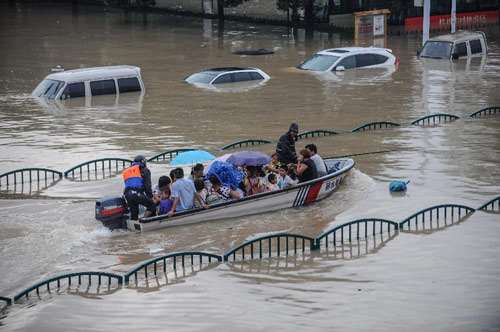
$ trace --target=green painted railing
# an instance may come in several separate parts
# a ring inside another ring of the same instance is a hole
[[[464,205],[454,204],[444,204],[430,207],[413,214],[399,223],[390,220],[377,218],[364,218],[345,223],[324,231],[314,238],[299,234],[281,233],[270,234],[249,240],[221,255],[197,251],[189,252],[178,252],[152,258],[135,266],[123,275],[106,272],[78,272],[64,274],[41,281],[11,297],[0,297],[0,301],[4,302],[7,306],[36,293],[39,298],[42,291],[49,292],[54,289],[60,289],[64,282],[68,287],[73,284],[90,286],[91,284],[111,286],[114,279],[118,288],[129,285],[131,277],[137,282],[142,277],[146,279],[150,276],[158,277],[169,270],[176,271],[188,267],[209,265],[214,263],[227,262],[242,262],[255,259],[263,259],[285,257],[298,254],[307,255],[319,251],[323,248],[328,250],[330,245],[335,252],[347,246],[348,250],[352,250],[353,246],[359,248],[360,241],[366,241],[366,247],[369,239],[373,239],[375,249],[392,239],[401,232],[435,231],[463,221],[477,210]],[[500,195],[482,205],[478,210],[500,210]],[[437,221],[444,222],[444,227],[437,226],[429,229],[428,224]],[[354,255],[348,255],[351,259]]]
[[[364,124],[358,127],[351,130],[352,133],[359,132],[370,131],[375,130],[392,128],[401,126],[400,125],[400,124],[393,122],[384,121],[381,121],[377,122],[372,122]]]
[[[132,160],[121,158],[102,158],[84,162],[65,171],[64,174],[65,177],[71,180],[83,179],[86,174],[86,178],[90,178],[91,174],[97,175],[102,173],[104,178],[107,171],[109,175],[116,174],[122,170],[130,166]]]
[[[127,272],[124,276],[125,285],[129,284],[131,276],[133,276],[137,282],[139,272],[143,272],[145,278],[148,278],[149,274],[157,275],[159,271],[166,273],[167,271],[167,265],[170,264],[173,270],[177,270],[178,267],[183,268],[187,265],[193,266],[193,265],[197,264],[201,266],[204,262],[210,264],[214,261],[221,262],[222,258],[221,256],[209,253],[201,252],[180,252],[176,253],[171,253],[167,255],[156,257],[141,263]],[[152,267],[152,273],[147,271]],[[161,270],[158,269],[158,265],[161,265]]]
[[[269,140],[261,139],[247,139],[228,144],[222,147],[221,150],[226,150],[236,148],[238,148],[251,146],[260,145],[273,143]]]
[[[312,137],[320,137],[336,135],[339,134],[336,132],[331,130],[319,129],[315,129],[317,130],[312,130],[300,133],[297,137],[299,140],[302,139]]]
[[[54,284],[56,289],[60,289],[62,280],[66,282],[69,287],[74,283],[81,285],[84,281],[88,285],[92,285],[92,277],[96,278],[95,283],[102,285],[104,280],[107,280],[107,285],[111,285],[112,280],[115,279],[120,286],[123,282],[123,276],[117,274],[106,272],[87,271],[83,272],[77,272],[64,274],[43,280],[24,290],[18,293],[13,297],[13,301],[16,302],[22,298],[29,298],[30,294],[35,293],[38,297],[43,289],[49,292]]]
[[[471,114],[470,117],[473,118],[477,118],[489,116],[498,115],[500,114],[500,106],[494,106],[490,107],[484,108],[478,111]]]
[[[500,212],[500,196],[497,197],[489,201],[478,208],[478,210],[480,210],[488,212]]]
[[[426,225],[431,228],[434,220],[438,222],[437,227],[440,228],[439,221],[445,221],[445,226],[448,221],[452,222],[457,221],[475,212],[475,209],[467,206],[455,204],[441,204],[443,205],[438,205],[427,208],[415,213],[399,223],[401,231],[410,231],[414,230],[418,231],[420,225],[420,230],[427,230]]]
[[[275,233],[247,241],[237,247],[232,249],[224,254],[224,261],[228,261],[245,260],[246,258],[253,259],[257,256],[260,260],[264,257],[280,256],[284,248],[284,255],[288,256],[290,251],[297,255],[298,251],[304,252],[307,250],[314,250],[314,239],[303,235],[284,233]]]
[[[184,152],[193,151],[196,149],[192,148],[180,148],[182,149],[177,149],[165,151],[147,159],[148,162],[152,162],[169,161],[176,157],[179,154]]]
[[[411,124],[414,125],[424,126],[429,125],[434,125],[438,123],[449,122],[455,121],[456,120],[460,118],[461,117],[452,114],[440,113],[436,113],[438,114],[434,114],[422,117],[412,122]]]
[[[63,174],[58,171],[45,168],[24,168],[11,171],[5,173],[0,175],[0,188],[7,188],[10,186],[14,186],[18,184],[33,183],[43,183],[48,186],[48,184],[52,184],[62,179]]]
[[[325,247],[328,248],[330,242],[335,246],[337,242],[342,244],[346,242],[352,242],[353,239],[359,240],[368,238],[370,236],[374,236],[386,232],[389,234],[398,232],[399,224],[390,220],[375,218],[366,218],[364,219],[360,219],[336,226],[329,230],[325,231],[315,239],[317,248],[320,248],[323,241]]]

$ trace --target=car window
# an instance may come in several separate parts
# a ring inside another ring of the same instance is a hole
[[[479,39],[473,39],[475,40],[470,40],[469,45],[470,45],[471,53],[472,54],[482,53],[482,48],[481,43]]]
[[[217,84],[230,83],[232,82],[231,74],[224,74],[220,76],[213,82],[213,84]]]
[[[457,43],[455,46],[454,51],[454,55],[458,55],[459,57],[463,56],[467,56],[467,52],[466,43],[464,42],[460,43]]]
[[[189,83],[196,83],[209,84],[217,75],[217,73],[211,72],[199,72],[201,73],[196,73],[189,76],[186,80]]]
[[[375,61],[375,60],[372,54],[360,54],[356,55],[356,61],[357,67],[363,67],[370,66],[376,64]]]
[[[252,80],[252,78],[249,72],[236,72],[238,73],[233,73],[232,76],[233,82],[237,82],[248,81]]]
[[[68,84],[64,90],[64,91],[61,96],[61,99],[65,99],[81,97],[85,97],[85,86],[83,82],[77,82],[79,83],[74,83]]]
[[[356,67],[356,60],[355,56],[348,56],[340,61],[336,66],[337,69],[339,66],[343,66],[346,69],[351,69]]]
[[[92,96],[101,95],[112,94],[116,94],[116,90],[115,81],[112,79],[108,80],[103,80],[90,82],[90,84],[91,92]]]
[[[388,57],[380,54],[372,54],[374,65],[378,64],[382,64],[386,62],[388,59]]]
[[[329,69],[339,58],[338,56],[327,55],[319,54],[315,54],[315,55],[305,61],[300,65],[297,67],[300,69],[318,71],[324,71]]]
[[[451,53],[452,43],[448,42],[434,41],[427,41],[424,46],[420,54],[420,57],[424,57],[442,59],[450,59]]]
[[[44,79],[37,87],[33,92],[33,96],[40,97],[45,97],[49,99],[54,99],[60,90],[64,85],[64,82],[62,81],[48,79]]]
[[[263,80],[264,78],[260,73],[256,72],[250,72],[250,77],[251,75],[252,80]]]
[[[139,81],[137,77],[132,77],[130,78],[121,78],[117,80],[118,82],[119,92],[121,93],[130,92],[141,91],[141,87]]]

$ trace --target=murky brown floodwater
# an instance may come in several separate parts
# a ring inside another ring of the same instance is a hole
[[[36,199],[10,199],[5,194],[0,202],[0,295],[10,296],[39,279],[64,271],[99,270],[121,272],[149,256],[188,249],[220,253],[256,234],[281,230],[314,236],[329,226],[368,216],[399,220],[431,205],[453,202],[477,207],[500,193],[500,119],[468,120],[467,115],[486,106],[500,105],[500,31],[498,26],[486,28],[490,48],[488,58],[452,62],[419,60],[414,56],[419,43],[416,36],[389,37],[387,46],[402,58],[399,70],[361,70],[325,75],[298,72],[292,67],[318,49],[353,44],[349,35],[319,34],[306,43],[300,34],[294,37],[281,27],[257,26],[227,22],[223,35],[219,35],[215,21],[152,15],[146,17],[105,12],[101,9],[22,5],[0,4],[0,173],[22,167],[45,167],[62,170],[87,160],[105,157],[130,157],[140,153],[150,156],[166,149],[197,146],[217,153],[220,146],[244,138],[276,138],[295,120],[303,130],[320,128],[347,131],[366,122],[388,120],[405,124],[402,128],[363,134],[346,134],[314,139],[323,156],[391,149],[395,152],[357,157],[357,167],[338,192],[326,200],[306,208],[140,234],[110,232],[94,222],[93,198],[121,192],[120,178],[81,183],[64,181],[46,190]],[[0,323],[7,330],[53,331],[64,330],[141,330],[170,327],[176,330],[276,330],[306,329],[380,330],[491,331],[500,329],[500,216],[478,212],[460,224],[429,235],[402,234],[359,260],[334,259],[326,255],[260,263],[250,268],[222,265],[180,280],[179,284],[139,291],[128,288],[97,298],[63,295],[28,306],[9,307]],[[127,64],[141,66],[147,91],[144,96],[126,95],[116,99],[74,100],[64,105],[41,105],[28,96],[37,83],[57,64],[70,68],[104,65]],[[205,67],[228,66],[257,66],[273,77],[266,85],[246,91],[206,91],[183,83],[184,77]],[[450,124],[427,128],[405,126],[418,117],[437,112],[452,113],[464,118]],[[232,56],[232,49],[274,47],[275,55],[259,57]],[[387,183],[392,179],[411,179],[406,196],[390,196]],[[154,178],[165,172],[165,165],[152,165]],[[270,153],[272,145],[261,149]]]

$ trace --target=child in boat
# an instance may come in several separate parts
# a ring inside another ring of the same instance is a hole
[[[280,190],[297,184],[298,180],[294,179],[289,175],[294,172],[286,167],[281,167],[279,170],[279,175],[277,180],[277,184]]]
[[[158,214],[161,215],[166,214],[170,211],[172,207],[173,201],[171,198],[171,194],[169,186],[163,186],[161,191],[159,204],[158,209]]]
[[[198,194],[203,203],[207,204],[208,191],[205,186],[205,184],[202,178],[197,178],[194,180],[194,184],[196,191]],[[203,205],[197,200],[194,201],[195,208],[199,208]]]
[[[269,173],[267,176],[267,182],[266,187],[267,191],[273,191],[278,190],[280,189],[277,183],[277,177],[275,173]]]
[[[233,190],[228,186],[222,184],[219,179],[216,175],[212,175],[208,178],[212,184],[211,193],[210,191],[209,197],[217,196],[218,194],[219,199],[225,200],[229,200],[233,199],[236,200],[242,198],[239,192],[235,190]]]
[[[265,187],[260,177],[259,170],[256,166],[247,166],[247,175],[244,182],[246,195],[249,196],[257,194],[265,191]]]

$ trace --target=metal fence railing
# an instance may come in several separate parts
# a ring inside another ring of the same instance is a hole
[[[237,148],[253,146],[258,145],[268,144],[273,143],[269,140],[261,139],[245,139],[247,140],[242,140],[231,143],[226,145],[221,148],[221,150],[225,150]]]
[[[298,133],[297,139],[301,139],[313,137],[320,137],[336,135],[339,134],[336,132],[331,130],[319,129],[315,129],[317,130],[312,130],[303,132],[299,134]]]
[[[496,115],[500,114],[500,106],[492,106],[494,107],[490,107],[484,108],[478,111],[471,114],[470,117],[473,118],[477,118],[489,116]]]
[[[94,179],[102,179],[116,175],[124,169],[130,166],[132,160],[120,158],[102,158],[84,162],[65,171],[64,174],[65,178],[75,181],[88,181]]]
[[[196,149],[192,148],[180,148],[182,149],[177,149],[165,151],[147,159],[148,162],[154,162],[169,161],[176,157],[179,154],[184,152],[193,151]]]
[[[23,290],[12,297],[0,297],[0,301],[7,306],[36,294],[37,298],[42,298],[41,292],[50,293],[55,290],[71,289],[72,285],[85,285],[87,289],[92,285],[118,289],[124,287],[129,287],[132,278],[136,287],[139,280],[157,280],[171,272],[175,273],[190,268],[193,273],[224,262],[233,264],[249,262],[253,260],[273,260],[290,257],[309,257],[315,252],[323,259],[352,259],[363,256],[376,251],[401,232],[410,233],[416,233],[420,232],[431,233],[463,222],[478,210],[487,212],[494,211],[500,212],[500,195],[484,204],[477,210],[468,206],[456,204],[443,204],[430,207],[413,214],[399,222],[377,218],[364,218],[341,224],[321,232],[318,236],[313,238],[305,235],[285,233],[274,233],[248,240],[221,255],[197,251],[177,252],[152,258],[135,266],[123,275],[109,272],[94,271],[67,273],[43,280]]]
[[[434,125],[438,123],[449,122],[455,121],[461,117],[452,114],[440,113],[436,114],[434,114],[422,117],[410,123],[413,125],[426,126]]]
[[[400,124],[393,122],[384,121],[380,121],[378,122],[372,122],[364,124],[351,130],[352,133],[359,132],[368,131],[382,129],[387,129],[397,127],[401,126],[400,125]]]

